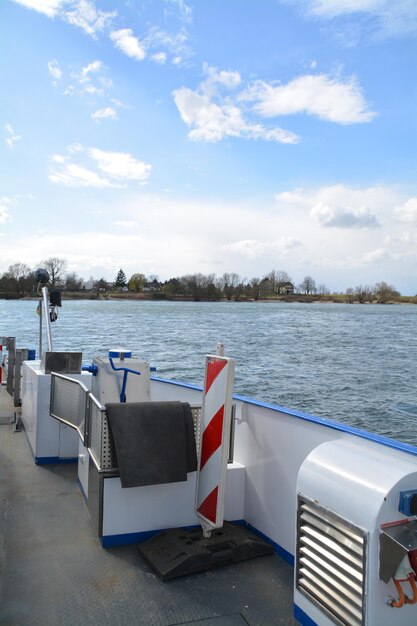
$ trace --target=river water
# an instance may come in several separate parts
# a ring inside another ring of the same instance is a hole
[[[218,341],[225,342],[226,355],[236,358],[235,392],[351,425],[417,445],[416,354],[417,307],[409,305],[361,305],[314,303],[248,303],[218,302],[214,303],[131,301],[64,301],[57,322],[52,325],[54,350],[83,350],[83,361],[91,362],[93,356],[106,355],[109,348],[125,347],[157,367],[157,375],[164,378],[173,378],[202,385],[205,354],[214,352]],[[17,347],[39,348],[39,319],[35,312],[37,302],[0,300],[1,323],[0,335],[17,337]]]

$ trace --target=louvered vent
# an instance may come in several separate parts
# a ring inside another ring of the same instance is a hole
[[[298,508],[297,558],[296,581],[297,589],[324,611],[335,623],[345,626],[360,626],[364,624],[365,612],[365,574],[366,536],[364,531],[324,508],[309,500],[299,497]]]

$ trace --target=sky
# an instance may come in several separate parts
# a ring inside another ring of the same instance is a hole
[[[335,293],[385,280],[406,295],[417,294],[417,244],[416,114],[417,2],[413,0],[197,0],[4,0],[0,3],[1,81],[0,119],[0,273],[17,261],[36,268],[45,257],[66,258],[69,270],[87,278],[114,280],[120,267],[128,277],[137,272],[164,280],[185,274],[234,272],[243,278],[263,277],[272,270],[286,271],[296,285],[309,275]]]

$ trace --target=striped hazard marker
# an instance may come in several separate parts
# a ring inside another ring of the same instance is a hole
[[[231,358],[216,356],[207,356],[206,359],[200,446],[196,493],[196,512],[200,519],[203,531],[208,532],[213,529],[222,527],[224,512],[224,497],[229,447],[231,412],[235,360]]]

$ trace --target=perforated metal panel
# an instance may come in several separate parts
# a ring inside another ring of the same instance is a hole
[[[362,626],[365,621],[365,588],[366,532],[336,514],[305,498],[299,496],[298,507],[297,551],[296,583],[297,589],[323,610],[335,623],[345,626]]]
[[[197,453],[197,457],[199,453],[200,438],[201,424],[201,412],[202,408],[201,405],[197,406],[198,405],[191,405],[191,409],[194,425],[194,432],[196,444]]]
[[[90,442],[89,449],[99,470],[104,470],[117,469],[117,465],[116,460],[113,441],[110,435],[105,407],[101,406],[94,396],[90,393],[89,414],[89,418]]]
[[[88,430],[86,420],[87,415],[89,391],[83,383],[77,380],[58,374],[51,374],[51,390],[50,415],[56,419],[77,430],[84,445],[88,444]]]

